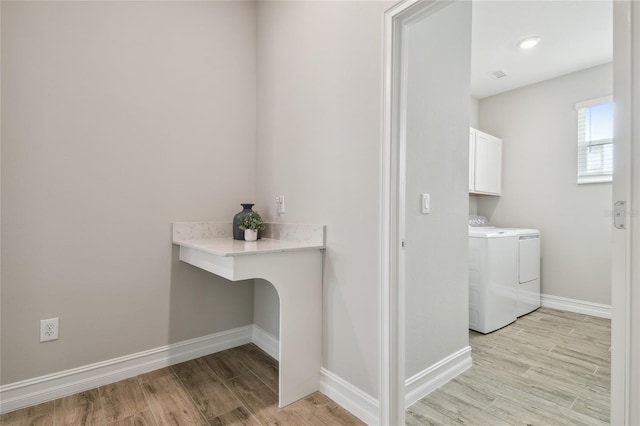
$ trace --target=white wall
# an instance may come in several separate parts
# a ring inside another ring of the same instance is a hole
[[[606,64],[480,100],[480,129],[503,139],[503,193],[501,197],[481,197],[478,202],[478,214],[484,215],[497,225],[540,229],[542,236],[542,292],[551,295],[605,304],[611,304],[611,245],[611,183],[576,185],[577,117],[574,103],[612,94],[612,64]]]
[[[469,94],[471,6],[470,2],[457,2],[413,24],[408,31],[407,95],[406,180],[406,278],[406,377],[410,377],[424,370],[468,345],[468,270],[467,261],[468,239],[468,172]],[[429,193],[431,197],[431,214],[421,214],[420,193]]]
[[[230,220],[241,202],[254,198],[256,61],[255,5],[249,2],[2,2],[2,48],[2,384],[10,383],[253,323],[253,283],[231,283],[178,261],[171,243],[171,222],[179,220]],[[60,317],[60,340],[41,344],[38,340],[39,319]]]
[[[321,223],[326,225],[327,235],[324,267],[323,312],[323,366],[376,398],[378,390],[378,246],[382,44],[383,12],[391,3],[374,1],[334,2],[270,2],[258,2],[258,199],[265,207],[266,216],[285,222]],[[278,193],[286,196],[286,214],[276,217],[274,198]]]

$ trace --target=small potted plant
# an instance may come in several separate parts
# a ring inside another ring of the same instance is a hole
[[[239,229],[244,230],[244,235],[245,241],[257,241],[258,231],[264,229],[264,223],[262,218],[259,213],[255,211],[251,211],[251,212],[244,216],[239,217],[238,220]]]

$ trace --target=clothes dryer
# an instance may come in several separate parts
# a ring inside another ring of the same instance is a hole
[[[481,216],[470,216],[469,223],[469,328],[482,333],[488,333],[512,323],[518,317],[534,310],[540,306],[540,284],[539,261],[540,255],[539,232],[533,229],[513,228],[498,228],[489,223],[487,219]]]

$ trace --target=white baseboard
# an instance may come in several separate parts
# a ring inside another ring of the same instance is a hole
[[[405,398],[406,408],[471,367],[471,348],[467,346],[430,367],[405,381]],[[374,425],[379,423],[379,401],[373,397],[326,369],[322,368],[321,373],[320,391],[325,394],[368,425]]]
[[[417,374],[409,378],[405,382],[405,408],[410,406],[427,395],[468,369],[472,366],[471,352],[471,348],[467,346],[440,361]]]
[[[252,342],[277,360],[279,356],[279,340],[255,324],[238,328],[145,351],[109,360],[6,385],[0,387],[0,414],[60,398],[102,386],[182,362]],[[376,399],[322,367],[321,376],[320,391],[324,393],[367,424],[378,424],[379,405]]]
[[[6,385],[0,387],[0,414],[70,395],[122,380],[165,367],[252,342],[254,327],[250,325],[176,343],[137,353],[64,371],[34,378]]]
[[[332,399],[337,403],[367,424],[377,424],[379,415],[378,411],[379,407],[377,400],[333,373],[321,367],[321,374],[320,391]],[[279,342],[277,338],[260,327],[254,324],[252,342],[278,361],[279,358]]]
[[[277,338],[260,327],[254,324],[252,334],[252,342],[265,352],[275,359],[279,361],[279,341]]]
[[[611,319],[611,305],[608,305],[585,301],[544,294],[541,294],[541,306],[556,309],[598,317]]]
[[[320,391],[367,424],[370,425],[378,424],[379,420],[379,401],[368,394],[350,383],[324,368],[321,368]]]

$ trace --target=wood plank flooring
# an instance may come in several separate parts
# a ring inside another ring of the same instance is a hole
[[[473,363],[472,368],[407,409],[407,425],[603,425],[609,423],[610,367],[610,320],[544,308],[519,319],[513,324],[488,335],[470,332]],[[360,421],[321,393],[316,393],[283,409],[277,408],[278,363],[254,345],[250,344],[193,360],[81,393],[0,416],[0,425],[254,425],[363,425]]]
[[[16,411],[0,416],[0,425],[52,425],[140,425],[245,425],[249,426],[276,425],[326,426],[331,425],[363,425],[360,421],[323,394],[317,392],[282,409],[278,409],[278,363],[255,345],[249,344],[158,370],[129,379],[35,406]]]
[[[472,368],[408,408],[406,412],[406,425],[609,425],[610,402],[610,320],[545,308],[541,309],[518,319],[515,323],[487,335],[470,331],[473,364]]]

